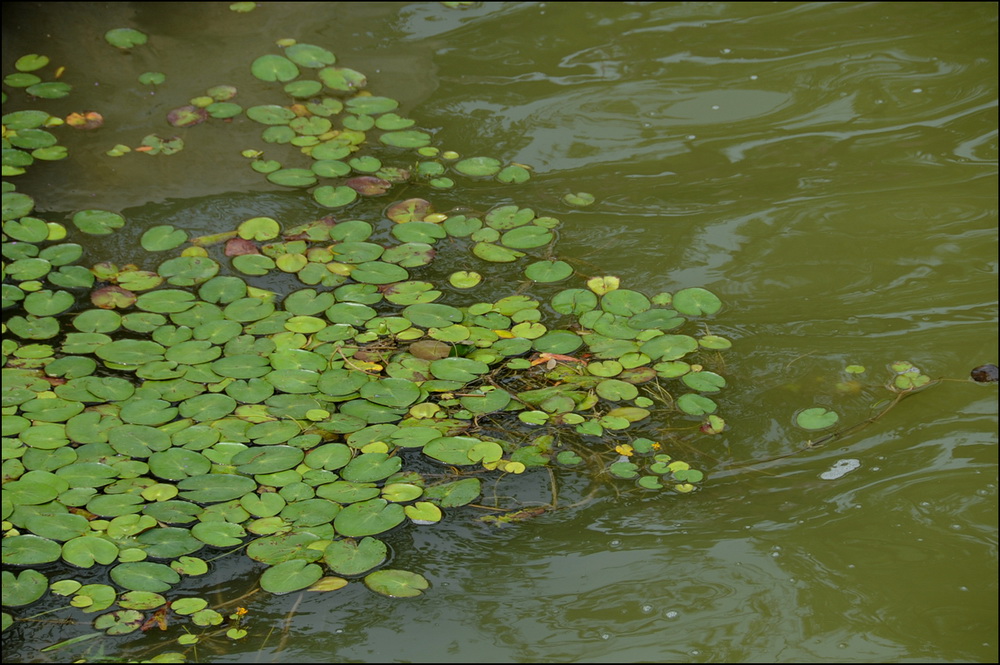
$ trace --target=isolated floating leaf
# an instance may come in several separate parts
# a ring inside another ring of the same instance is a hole
[[[124,49],[128,49],[134,46],[145,44],[148,40],[147,35],[135,29],[129,28],[118,28],[107,31],[104,36],[106,41],[113,46]]]
[[[825,429],[834,425],[839,419],[839,415],[835,412],[822,407],[812,407],[798,412],[795,416],[795,421],[798,426],[808,430],[816,430]]]
[[[120,214],[102,210],[84,210],[74,214],[72,221],[82,232],[94,235],[107,235],[124,226],[125,220]]]
[[[383,569],[367,575],[364,579],[365,585],[374,592],[393,598],[414,597],[419,595],[430,586],[426,579],[418,574],[403,570]]]

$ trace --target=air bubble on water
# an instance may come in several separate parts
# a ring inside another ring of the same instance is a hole
[[[600,636],[602,640],[606,640],[610,639],[611,635],[607,633],[601,633],[601,635]]]
[[[727,48],[720,49],[722,54],[727,54],[731,53],[731,49]]]
[[[719,110],[720,108],[720,106],[718,105],[712,105],[712,110]]]
[[[679,612],[672,610],[671,610],[664,613],[664,617],[670,619],[674,619],[678,617],[679,616]]]
[[[959,589],[961,591],[967,591],[969,590],[968,587],[964,586],[960,586]]]
[[[686,139],[691,140],[695,139],[696,137],[696,135],[692,134],[686,136]]]
[[[758,75],[754,74],[749,77],[751,81],[752,80],[758,80]]]
[[[957,531],[962,529],[962,526],[959,524],[951,524],[950,527],[953,530]]]
[[[622,541],[618,539],[613,539],[615,540],[610,541],[609,546],[613,548],[617,548],[621,547],[622,543]]]
[[[922,93],[924,89],[920,88],[915,88],[911,91],[914,93]]]
[[[652,605],[646,604],[641,607],[641,611],[645,614],[648,614],[653,612],[655,608]]]

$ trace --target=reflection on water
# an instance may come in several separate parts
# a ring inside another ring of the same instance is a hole
[[[226,647],[217,662],[246,661],[245,649],[261,660],[466,662],[473,661],[996,661],[996,387],[948,382],[905,400],[883,419],[843,441],[771,462],[745,465],[801,449],[808,436],[790,425],[794,411],[815,404],[837,408],[847,423],[868,418],[890,360],[909,359],[933,376],[964,379],[973,366],[997,360],[997,8],[993,3],[490,3],[455,11],[438,3],[265,3],[250,15],[231,15],[222,4],[133,3],[48,10],[26,2],[4,10],[4,61],[39,51],[78,63],[94,81],[69,98],[87,108],[153,109],[139,123],[77,138],[79,155],[24,186],[51,212],[95,206],[125,209],[136,224],[170,223],[200,231],[254,214],[278,214],[295,195],[269,193],[227,142],[201,131],[204,143],[164,160],[116,162],[91,158],[117,142],[134,142],[156,118],[208,85],[229,81],[254,94],[246,63],[276,38],[290,37],[331,47],[342,63],[368,73],[374,90],[393,96],[446,147],[532,164],[539,175],[522,189],[476,187],[475,206],[508,197],[564,220],[559,248],[591,274],[615,274],[648,293],[702,285],[720,294],[727,306],[712,322],[713,330],[734,339],[721,406],[731,430],[701,445],[702,464],[714,470],[704,491],[684,498],[617,497],[606,487],[595,501],[494,532],[457,510],[439,527],[393,533],[395,564],[422,572],[433,584],[426,596],[402,603],[374,596],[359,586],[300,600],[288,634]],[[177,80],[150,99],[118,95],[136,88],[94,36],[126,23],[150,33],[160,46],[128,56]],[[253,606],[257,635],[279,622],[297,600],[278,596]],[[843,367],[851,362],[867,366],[866,385],[853,395],[837,391]],[[566,191],[592,191],[599,202],[587,210],[568,211],[558,201]],[[860,467],[834,480],[821,477],[841,459],[858,459]],[[587,490],[570,484],[563,506]],[[231,192],[258,192],[242,201]]]

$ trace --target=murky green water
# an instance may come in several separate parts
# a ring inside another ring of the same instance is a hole
[[[391,535],[397,565],[421,572],[433,585],[419,600],[391,601],[354,584],[335,594],[257,599],[250,607],[251,636],[237,644],[202,645],[192,658],[222,662],[765,661],[778,662],[997,661],[997,388],[966,381],[970,368],[997,359],[997,8],[994,3],[488,3],[458,11],[436,3],[265,3],[250,15],[233,15],[224,3],[4,3],[4,66],[26,52],[44,53],[69,65],[77,89],[51,112],[99,109],[109,122],[100,132],[71,138],[72,160],[52,164],[20,186],[53,214],[90,206],[124,210],[130,220],[223,231],[247,216],[281,210],[283,196],[246,167],[238,149],[253,146],[257,128],[233,126],[231,132],[190,132],[189,149],[170,158],[114,160],[99,157],[110,146],[164,130],[163,113],[207,87],[225,82],[253,90],[247,64],[281,37],[332,48],[341,63],[369,74],[370,88],[400,100],[404,111],[450,149],[531,164],[538,175],[522,188],[481,185],[442,195],[444,203],[515,201],[563,219],[559,251],[649,293],[701,285],[720,295],[728,307],[714,318],[713,330],[734,339],[721,406],[731,429],[692,453],[710,472],[704,491],[685,497],[620,499],[607,487],[591,502],[496,532],[458,513],[436,528],[409,528]],[[888,361],[909,359],[933,377],[957,378],[905,400],[884,419],[833,444],[763,464],[744,465],[799,450],[809,436],[791,425],[794,411],[814,404],[838,409],[846,423],[867,418]],[[64,628],[39,626],[4,633],[6,658],[40,662],[51,658],[37,649],[65,635]],[[121,56],[100,39],[107,28],[133,26],[152,35],[149,47]],[[229,598],[255,582],[255,572],[221,565],[210,580]],[[845,364],[866,365],[872,386],[847,395],[835,388]],[[498,489],[547,503],[546,477],[528,475]],[[134,70],[166,72],[172,83],[152,95],[134,83]],[[131,254],[125,235],[118,243],[93,247],[84,262]],[[592,191],[599,203],[574,212],[558,200],[567,191]],[[567,477],[561,491],[564,506],[590,491],[586,481]],[[861,467],[833,481],[819,476],[846,457]]]

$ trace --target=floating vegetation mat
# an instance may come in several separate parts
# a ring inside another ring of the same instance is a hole
[[[134,233],[146,257],[142,264],[86,263],[80,236],[127,233],[129,221],[121,212],[89,208],[52,221],[36,211],[32,196],[16,188],[17,175],[68,155],[58,132],[100,129],[105,119],[95,110],[59,118],[39,109],[3,114],[3,605],[20,609],[52,593],[94,617],[99,634],[118,635],[184,621],[240,639],[240,618],[197,598],[170,595],[181,580],[207,572],[210,558],[227,552],[267,564],[258,584],[265,592],[332,591],[354,582],[389,597],[416,596],[429,586],[419,572],[392,568],[384,534],[403,525],[435,525],[448,512],[481,500],[484,482],[547,467],[575,468],[631,491],[689,493],[704,479],[701,471],[672,456],[668,442],[631,434],[654,417],[687,438],[721,433],[726,426],[711,396],[726,387],[720,353],[731,345],[703,322],[723,305],[702,287],[649,295],[626,287],[613,275],[586,275],[554,253],[561,221],[511,202],[436,209],[435,196],[465,178],[515,185],[531,178],[530,167],[481,156],[465,157],[434,147],[432,134],[401,115],[397,101],[367,92],[365,77],[321,46],[284,41],[281,52],[263,55],[249,64],[254,77],[277,86],[274,103],[242,107],[237,88],[225,84],[203,91],[165,118],[177,130],[205,123],[259,123],[262,145],[242,151],[249,167],[273,184],[301,192],[305,209],[324,211],[303,222],[263,216],[232,220],[209,236],[162,224]],[[27,55],[4,82],[41,102],[71,93],[44,56]],[[103,159],[168,159],[186,146],[182,137],[149,134],[136,145],[110,145]],[[107,32],[107,42],[118,49],[142,48],[147,35],[124,28]],[[499,525],[539,513],[513,503],[488,514]],[[830,426],[836,414],[802,413],[804,427]],[[139,85],[162,85],[163,73],[136,72]],[[591,205],[594,195],[571,193],[567,205]]]

